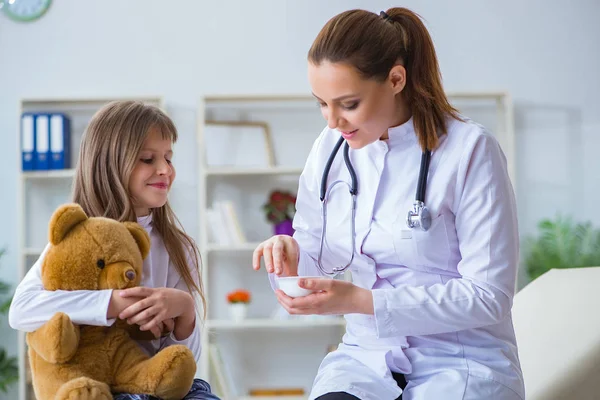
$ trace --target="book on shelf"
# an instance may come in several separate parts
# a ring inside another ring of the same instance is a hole
[[[246,243],[247,241],[232,201],[226,200],[214,202],[212,207],[207,209],[206,216],[207,220],[206,222],[209,234],[210,241],[219,245],[237,245]]]
[[[70,120],[65,114],[59,113],[31,113],[27,112],[22,114],[21,119],[21,137],[22,171],[67,169],[70,168]]]
[[[249,397],[269,397],[284,398],[287,396],[301,396],[305,394],[304,389],[300,388],[257,388],[255,389],[251,389],[249,393]]]
[[[238,397],[235,388],[235,383],[224,361],[218,345],[212,342],[209,346],[209,360],[212,371],[214,374],[215,380],[213,383],[216,392],[224,399],[232,399]]]

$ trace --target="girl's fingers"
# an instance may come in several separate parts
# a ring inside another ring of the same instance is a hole
[[[140,325],[140,322],[150,319],[152,319],[158,314],[159,310],[155,307],[151,307],[144,310],[128,319],[126,320],[130,324],[136,324]]]
[[[138,314],[143,310],[149,307],[152,303],[150,299],[144,299],[139,301],[128,307],[119,314],[119,318],[123,320],[125,320],[133,316]]]
[[[164,325],[166,331],[171,332],[174,330],[175,324],[174,319],[171,318],[163,321]]]
[[[139,287],[135,287],[127,289],[121,290],[120,293],[119,293],[121,297],[147,297],[153,294],[154,289],[152,288],[137,286]]]
[[[161,317],[160,319],[159,315],[156,315],[150,322],[144,325],[140,326],[140,330],[142,330],[143,331],[152,329],[154,327],[158,327],[161,321]]]

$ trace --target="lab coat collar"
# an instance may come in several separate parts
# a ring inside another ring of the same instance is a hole
[[[389,138],[387,141],[389,145],[408,141],[412,141],[416,140],[415,130],[414,132],[413,118],[411,117],[408,121],[398,126],[392,127],[388,129],[388,134]]]

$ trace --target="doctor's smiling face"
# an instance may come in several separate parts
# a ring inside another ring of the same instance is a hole
[[[399,64],[392,67],[386,79],[382,81],[372,78],[364,78],[355,67],[343,62],[331,62],[326,60],[316,64],[309,61],[308,72],[309,80],[313,93],[319,104],[323,116],[326,120],[330,129],[337,129],[353,149],[359,149],[380,139],[388,139],[388,128],[400,125],[410,119],[410,112],[403,99],[401,93],[406,83],[406,72],[403,66]]]

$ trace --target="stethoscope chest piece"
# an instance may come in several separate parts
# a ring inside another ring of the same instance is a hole
[[[407,226],[410,228],[419,228],[423,231],[428,231],[431,225],[431,215],[427,207],[420,201],[416,201],[414,204],[414,208],[408,212],[407,219]]]

